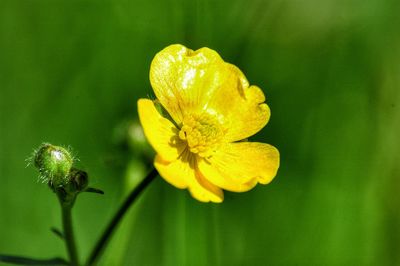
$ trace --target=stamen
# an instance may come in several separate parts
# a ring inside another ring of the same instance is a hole
[[[204,113],[199,115],[189,115],[184,118],[181,129],[179,133],[179,138],[186,141],[188,145],[190,152],[197,154],[202,157],[210,157],[222,141],[225,131],[220,123],[215,116],[213,116],[207,113]]]

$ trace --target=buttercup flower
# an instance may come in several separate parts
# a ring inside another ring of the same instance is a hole
[[[191,50],[181,45],[176,44],[167,47],[156,55],[152,62],[150,70],[150,81],[158,101],[154,102],[148,99],[139,99],[138,104],[139,117],[146,137],[157,153],[154,164],[160,175],[169,183],[180,189],[188,189],[194,198],[203,202],[223,202],[223,190],[242,192],[250,190],[258,183],[267,184],[275,177],[279,166],[279,153],[276,148],[268,144],[247,141],[246,139],[261,130],[268,122],[270,115],[270,109],[264,102],[266,97],[258,86],[250,86],[245,76],[237,67],[222,60],[218,53],[208,48],[202,48],[196,51]],[[159,101],[163,110],[158,111],[156,105]]]

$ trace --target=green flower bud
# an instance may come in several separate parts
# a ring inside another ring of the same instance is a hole
[[[69,175],[71,168],[73,164],[73,158],[68,150],[62,147],[56,146],[50,144],[44,143],[39,148],[34,154],[34,164],[38,169],[40,173],[40,177],[43,182],[48,183],[52,187],[58,187],[63,186],[69,182]]]

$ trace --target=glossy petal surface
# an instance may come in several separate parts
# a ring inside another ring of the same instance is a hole
[[[172,122],[165,118],[161,116],[155,107],[153,101],[146,99],[140,99],[138,102],[138,111],[140,120],[146,137],[159,156],[166,161],[172,161],[176,160],[183,150],[185,146],[183,142],[178,139],[177,134],[178,130]]]
[[[199,173],[198,172],[195,158],[188,152],[184,152],[183,158],[170,163],[161,160],[160,157],[156,157],[154,165],[161,176],[168,182],[178,188],[188,188],[192,196],[196,199],[202,202],[223,202],[223,193],[221,189],[216,186],[212,184]]]
[[[178,125],[188,114],[205,112],[217,115],[219,120],[229,129],[227,137],[227,141],[235,141],[243,139],[255,134],[267,124],[270,116],[269,107],[264,103],[265,97],[261,89],[256,86],[250,86],[245,76],[237,67],[223,61],[215,51],[207,48],[202,48],[196,51],[191,50],[181,45],[171,45],[156,55],[152,63],[150,73],[150,80],[157,97]]]
[[[218,54],[214,51],[208,48],[202,48],[196,51],[191,50],[181,45],[176,44],[167,47],[157,54],[152,62],[150,70],[150,81],[155,94],[165,108],[178,125],[181,122],[186,114],[195,113],[199,112],[205,106],[213,92],[218,89],[226,76],[225,64]]]
[[[272,181],[276,174],[279,164],[279,153],[277,149],[270,145],[262,143],[245,142],[227,144],[220,148],[211,158],[205,159],[199,161],[199,170],[209,181],[226,190],[237,192],[242,192],[250,190],[258,183],[266,184]]]
[[[250,137],[262,129],[267,123],[270,117],[270,110],[267,104],[264,103],[265,97],[261,89],[256,86],[249,86],[249,83],[241,71],[233,65],[226,63],[225,66],[229,75],[229,76],[221,86],[214,93],[207,106],[209,112],[218,114],[220,120],[228,130],[227,129],[226,141],[238,141]]]

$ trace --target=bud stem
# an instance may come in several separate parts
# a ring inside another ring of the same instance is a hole
[[[78,266],[79,264],[75,240],[72,223],[72,214],[71,214],[73,203],[64,202],[60,200],[61,207],[62,211],[62,216],[63,230],[65,241],[66,246],[70,261],[70,265],[73,266]]]

